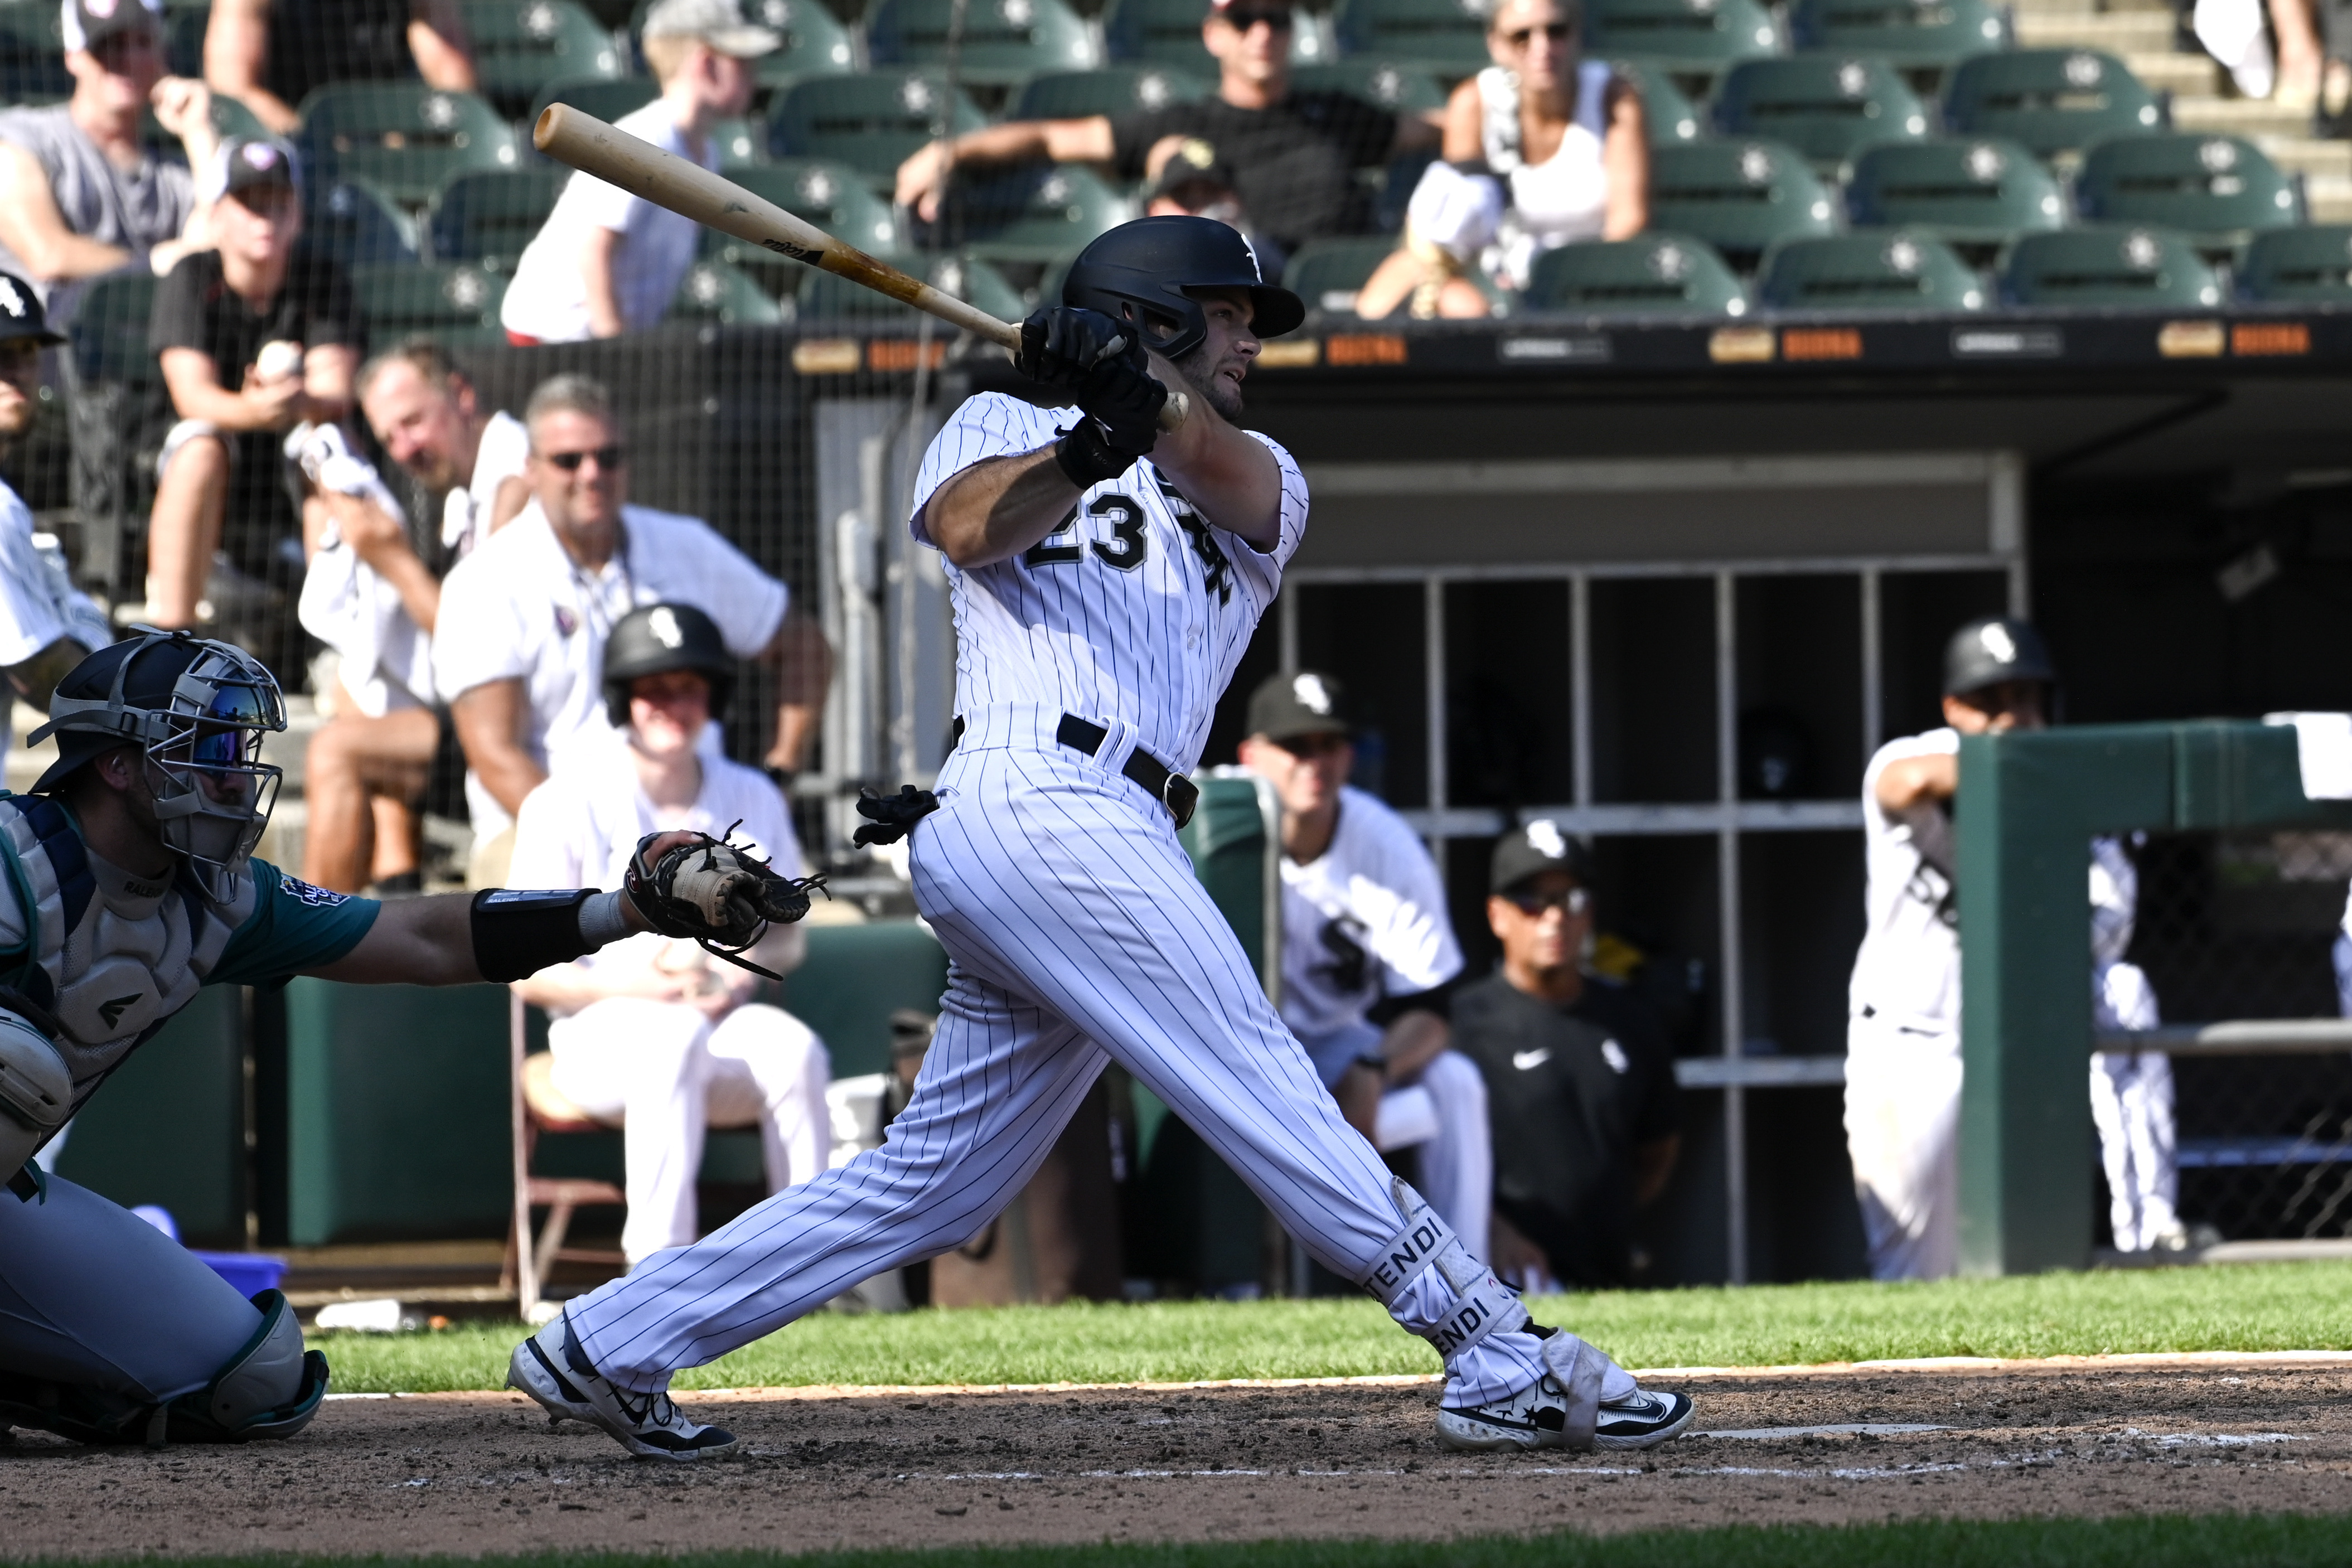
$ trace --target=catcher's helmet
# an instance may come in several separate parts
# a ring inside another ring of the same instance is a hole
[[[1253,302],[1252,333],[1262,339],[1290,332],[1304,321],[1306,309],[1297,295],[1265,281],[1255,253],[1239,231],[1213,218],[1175,215],[1141,218],[1112,229],[1091,243],[1070,266],[1063,290],[1063,304],[1098,310],[1114,318],[1172,330],[1171,335],[1153,340],[1150,346],[1172,360],[1189,353],[1205,339],[1208,322],[1188,289],[1238,288],[1248,289]]]
[[[2020,618],[1985,616],[1966,624],[1955,633],[1946,649],[1944,694],[1957,697],[2010,681],[2036,681],[2054,685],[2058,677],[2041,635],[2031,623]]]
[[[684,604],[658,604],[635,609],[614,626],[604,652],[603,686],[608,717],[617,729],[629,725],[630,684],[640,678],[682,669],[698,672],[709,682],[709,710],[712,719],[722,718],[736,679],[736,662],[717,626],[703,611]]]

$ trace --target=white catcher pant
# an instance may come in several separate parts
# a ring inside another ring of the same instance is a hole
[[[1085,758],[1052,740],[1058,714],[1026,706],[978,711],[939,778],[943,805],[914,834],[910,864],[918,903],[952,960],[941,1018],[908,1107],[879,1148],[766,1201],[698,1243],[672,1252],[572,1303],[569,1321],[596,1366],[617,1384],[643,1393],[667,1387],[669,1376],[775,1331],[874,1273],[944,1252],[973,1236],[1023,1188],[1105,1064],[1116,1059],[1195,1129],[1328,1268],[1361,1279],[1401,1226],[1387,1172],[1366,1142],[1349,1128],[1263,992],[1258,976],[1185,858],[1166,810],[1115,771],[1133,742],[1131,728],[1117,723],[1097,758]],[[1454,1405],[1498,1399],[1533,1384],[1543,1371],[1536,1339],[1499,1331],[1455,1360],[1445,1400]],[[1398,1300],[1392,1314],[1410,1327],[1433,1322],[1454,1299],[1440,1271],[1428,1268]],[[1620,1397],[1634,1380],[1614,1372],[1602,1397]]]
[[[755,1003],[737,1008],[715,1024],[691,1005],[617,996],[595,1003],[550,1026],[553,1086],[593,1116],[624,1119],[627,1210],[621,1243],[633,1268],[657,1251],[692,1242],[697,1233],[696,1184],[709,1125],[760,1127],[767,1183],[773,1192],[810,1179],[828,1164],[830,1057],[807,1026],[777,1007]]]
[[[1929,1033],[1899,1028],[1885,1017],[1850,1016],[1844,1121],[1874,1279],[1943,1279],[1957,1268],[1958,1196],[1957,1141],[1962,1077],[1960,1037],[1956,1033]]]

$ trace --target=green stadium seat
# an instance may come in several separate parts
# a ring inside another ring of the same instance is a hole
[[[505,337],[498,318],[507,279],[466,263],[355,267],[351,274],[354,294],[372,341],[387,343],[415,333],[430,333],[447,344],[503,343]]]
[[[1592,0],[1586,9],[1585,48],[1597,57],[1645,58],[1676,73],[1713,76],[1741,61],[1783,53],[1786,40],[1780,24],[1759,0]]]
[[[1351,59],[1329,64],[1295,68],[1291,75],[1295,89],[1344,93],[1399,114],[1443,110],[1448,96],[1424,62],[1400,64],[1382,60]]]
[[[1548,250],[1536,258],[1521,300],[1524,310],[1588,315],[1745,315],[1748,307],[1739,280],[1721,257],[1703,241],[1685,236],[1651,231],[1626,241],[1569,244]]]
[[[1655,229],[1695,236],[1713,247],[1737,267],[1752,267],[1764,249],[1783,238],[1834,233],[1837,225],[1832,193],[1796,152],[1775,142],[1707,141],[1652,150],[1650,222]]]
[[[826,158],[850,166],[872,182],[888,183],[900,163],[932,139],[939,126],[945,83],[935,71],[889,70],[857,76],[814,78],[793,84],[780,94],[770,117],[770,151],[779,158]],[[969,97],[959,90],[947,121],[950,134],[979,129],[985,121]]]
[[[149,325],[152,303],[161,280],[149,274],[125,272],[100,278],[89,284],[78,303],[67,331],[79,379],[84,383],[116,383],[144,385],[161,381],[156,354],[149,346]]]
[[[1284,285],[1302,299],[1310,313],[1353,315],[1357,292],[1382,261],[1399,247],[1393,237],[1352,237],[1317,239],[1307,242],[1292,256],[1284,272]]]
[[[526,170],[471,173],[457,176],[440,190],[431,210],[428,226],[433,258],[436,261],[468,261],[493,271],[510,272],[524,249],[543,225],[571,174],[560,168],[536,167]]]
[[[560,101],[610,123],[652,101],[658,94],[658,86],[650,76],[589,76],[565,78],[542,84],[529,107],[528,119],[533,124],[548,107]]]
[[[303,247],[332,258],[345,267],[415,263],[420,256],[416,226],[391,195],[372,182],[355,177],[306,184]]]
[[[1642,98],[1648,142],[1653,147],[1698,141],[1706,129],[1700,111],[1664,67],[1655,61],[1620,59],[1611,61],[1612,71],[1633,86]]]
[[[983,85],[1011,84],[1039,72],[1089,69],[1101,63],[1098,47],[1083,20],[1062,0],[877,0],[866,20],[869,52],[877,70],[897,67],[944,67],[948,58],[951,19],[960,3],[965,13],[958,66],[962,79]]]
[[[1218,68],[1202,42],[1202,27],[1210,9],[1206,0],[1113,0],[1102,16],[1107,52],[1116,61],[1169,65],[1213,80]]]
[[[2115,138],[2090,147],[2075,182],[2076,206],[2084,221],[2156,226],[2184,232],[2207,247],[2234,247],[2257,231],[2291,226],[2301,219],[2301,205],[2294,183],[2253,143],[2241,137],[2196,133],[2163,133]]]
[[[2243,298],[2262,303],[2352,304],[2352,225],[2324,225],[2264,232],[2254,238],[2234,269],[2235,287]]]
[[[957,180],[950,188],[941,220],[947,248],[960,249],[992,264],[1040,264],[1083,247],[1099,235],[1137,215],[1133,206],[1083,164],[1032,164]]]
[[[1947,68],[1971,56],[2009,47],[2011,29],[2006,8],[1987,0],[1797,0],[1790,9],[1790,28],[1798,48],[1882,58],[1901,70]]]
[[[1883,60],[1853,57],[1803,56],[1791,58],[1750,60],[1735,67],[1723,79],[1713,106],[1717,122],[1727,134],[1774,138],[1798,149],[1824,171],[1835,170],[1872,144],[1924,138],[1927,134],[1927,110],[1900,75]]]
[[[689,268],[667,313],[670,320],[692,320],[729,325],[772,325],[785,320],[782,310],[751,274],[723,261],[702,260]]]
[[[743,188],[871,253],[887,257],[902,251],[908,243],[898,215],[845,166],[816,161],[787,161],[733,171],[731,175]],[[744,240],[706,228],[702,247],[703,258],[726,263],[758,279],[771,295],[790,296],[801,284],[806,265]]]
[[[745,0],[742,9],[747,19],[777,31],[784,37],[782,47],[756,61],[756,77],[764,87],[782,87],[806,76],[846,73],[857,70],[856,41],[851,30],[836,18],[820,0]],[[635,0],[626,23],[627,35],[637,43],[640,55],[643,23],[655,0]]]
[[[1994,139],[1944,138],[1920,142],[1886,143],[1864,152],[1857,160],[1846,187],[1849,218],[1857,227],[1908,227],[1958,245],[1999,245],[2019,233],[2063,227],[2066,213],[2058,184],[2044,166],[2016,143]]]
[[[1032,78],[1015,93],[1004,118],[1011,121],[1053,120],[1119,115],[1201,100],[1211,93],[1210,84],[1195,74],[1170,67],[1148,65],[1118,65],[1088,70],[1047,72]]]
[[[1956,135],[2007,137],[2043,159],[2072,153],[2108,137],[2155,132],[2164,128],[2164,112],[2155,95],[2115,56],[2086,49],[2039,48],[1980,55],[1957,66],[1945,89],[1943,118]]]
[[[1868,312],[1948,312],[1982,310],[1987,291],[1978,275],[1944,242],[1924,233],[1900,231],[1797,238],[1777,245],[1766,257],[1756,289],[1759,307],[1785,311]]]
[[[919,319],[911,308],[832,274],[807,268],[797,295],[796,313],[804,329],[812,321],[832,321],[865,327],[886,324],[913,326]],[[948,255],[937,258],[925,276],[933,286],[1003,320],[1018,321],[1028,312],[1020,294],[992,265],[975,258]],[[941,325],[939,331],[950,335],[954,330]]]
[[[1423,68],[1458,77],[1472,73],[1492,63],[1486,42],[1486,7],[1475,0],[1340,0],[1334,11],[1334,33],[1340,55],[1412,61]]]
[[[0,5],[0,101],[12,105],[58,101],[70,96],[75,83],[64,65],[60,7],[33,0]]]
[[[751,119],[735,119],[715,122],[710,133],[719,151],[721,170],[730,174],[740,169],[766,164],[769,159],[769,132],[764,122]]]
[[[2119,307],[2155,310],[2210,310],[2222,302],[2219,277],[2185,237],[2149,227],[2101,226],[2027,235],[2013,244],[2000,268],[2000,294],[2007,302],[2028,307]]]
[[[628,75],[631,64],[625,41],[572,0],[467,0],[459,7],[472,43],[478,91],[506,113],[520,113],[543,88],[555,81],[587,77],[622,78]]]
[[[467,171],[512,169],[521,165],[514,129],[485,100],[474,94],[439,91],[418,82],[337,83],[313,90],[302,103],[299,145],[310,172],[319,178],[360,177],[373,181],[403,204],[422,206],[452,176]]]

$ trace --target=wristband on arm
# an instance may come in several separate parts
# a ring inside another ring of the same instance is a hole
[[[622,910],[624,894],[584,889],[554,890],[487,889],[477,894],[470,906],[471,931],[476,964],[484,981],[511,984],[549,966],[575,960],[632,931]]]

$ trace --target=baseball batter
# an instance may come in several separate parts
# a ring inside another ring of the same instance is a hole
[[[1264,338],[1296,328],[1305,313],[1296,296],[1265,285],[1244,239],[1215,220],[1166,216],[1131,222],[1096,240],[1067,273],[1062,305],[1029,318],[1018,363],[1078,414],[987,394],[965,402],[933,442],[918,479],[912,534],[946,556],[959,631],[960,741],[938,779],[937,809],[911,827],[914,894],[952,960],[937,1036],[886,1143],[582,1299],[514,1352],[509,1377],[554,1414],[596,1423],[638,1455],[687,1459],[726,1450],[733,1437],[679,1414],[666,1394],[671,1376],[780,1328],[876,1272],[944,1252],[975,1234],[1022,1189],[1101,1069],[1114,1058],[1194,1127],[1324,1265],[1359,1282],[1444,1359],[1440,1438],[1469,1447],[1648,1447],[1688,1425],[1688,1397],[1645,1392],[1597,1349],[1542,1327],[1342,1120],[1177,842],[1198,793],[1182,774],[1202,748],[1216,701],[1302,536],[1308,501],[1298,470],[1280,446],[1238,428],[1242,384]],[[1164,383],[1186,389],[1193,413],[1178,432],[1160,434]]]

